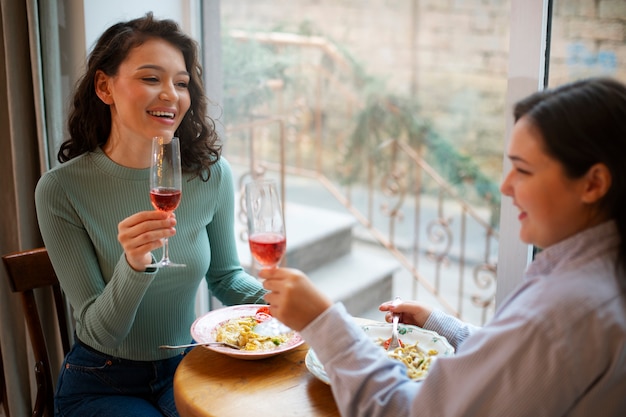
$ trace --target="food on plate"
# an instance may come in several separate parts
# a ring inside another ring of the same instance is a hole
[[[388,349],[391,342],[392,338],[390,337],[382,343],[382,347],[386,350]],[[399,346],[402,347],[404,346],[404,344],[401,339],[398,339]]]
[[[257,312],[256,310],[255,318],[258,323],[266,321],[272,318],[269,306],[264,306],[259,308],[258,308]]]
[[[270,319],[269,308],[265,307],[259,308],[254,316],[246,316],[230,319],[218,325],[216,329],[215,338],[216,341],[230,343],[239,346],[244,350],[251,351],[262,351],[273,350],[280,346],[291,338],[293,334],[283,334],[275,336],[264,336],[253,331],[254,327],[260,322]]]
[[[407,368],[407,374],[411,379],[418,380],[423,379],[426,375],[431,365],[436,358],[439,352],[434,349],[429,349],[427,352],[417,345],[420,342],[410,343],[403,343],[401,342],[399,347],[391,351],[387,351],[388,356],[401,362],[404,363]],[[380,337],[377,341],[377,343],[386,350],[389,343],[390,339],[385,340]]]

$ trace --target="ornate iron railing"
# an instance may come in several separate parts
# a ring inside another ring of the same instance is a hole
[[[325,125],[332,123],[334,117],[349,121],[359,106],[353,94],[340,91],[346,98],[340,109],[324,106],[325,93],[338,94],[336,75],[324,70],[324,66],[314,66],[308,75],[314,77],[312,97],[301,101],[290,96],[290,106],[284,106],[283,83],[277,79],[269,82],[274,90],[276,106],[265,105],[257,109],[250,122],[227,127],[227,149],[229,159],[248,167],[242,178],[262,176],[268,171],[279,174],[283,198],[289,175],[295,175],[314,179],[323,186],[356,218],[366,231],[357,236],[363,239],[377,242],[399,261],[412,280],[411,296],[418,299],[424,290],[451,314],[478,323],[484,322],[494,313],[498,234],[491,224],[492,208],[487,202],[470,204],[413,148],[402,137],[389,139],[379,144],[376,149],[363,149],[361,154],[352,154],[346,159],[348,130],[335,129],[330,136]],[[254,40],[323,49],[325,54],[337,55],[328,44],[317,38],[307,44],[307,37],[296,39],[291,35],[286,40],[277,35],[265,36],[256,34]],[[351,168],[346,161],[358,161],[365,166],[365,174],[346,182],[346,174]],[[245,39],[245,33],[236,32],[237,39]]]
[[[428,292],[449,312],[463,318],[467,318],[468,304],[481,312],[479,318],[473,313],[472,321],[485,322],[490,316],[494,306],[498,233],[488,222],[489,213],[483,208],[482,213],[458,196],[453,188],[422,158],[402,141],[392,139],[382,144],[377,155],[387,154],[389,163],[384,170],[376,169],[380,164],[372,160],[368,161],[367,183],[340,185],[322,171],[294,166],[285,158],[287,144],[284,123],[281,119],[275,118],[229,128],[229,160],[248,166],[247,171],[240,177],[241,187],[246,178],[264,176],[268,171],[279,175],[283,198],[288,197],[285,188],[291,174],[315,179],[349,210],[374,240],[388,250],[414,279],[411,297],[418,298],[420,288]],[[239,140],[248,145],[239,147],[239,153],[233,143]],[[240,210],[240,218],[245,224],[245,213]],[[274,160],[263,155],[279,155]],[[276,129],[276,136],[269,133],[272,128]],[[367,234],[361,234],[360,239],[368,239]],[[242,200],[239,207],[245,207]]]

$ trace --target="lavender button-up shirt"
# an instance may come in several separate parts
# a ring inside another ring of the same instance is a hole
[[[626,416],[626,296],[618,285],[615,265],[619,237],[614,222],[607,222],[578,234],[539,253],[527,270],[524,281],[498,308],[492,320],[482,328],[467,325],[440,311],[433,312],[424,327],[444,335],[457,350],[453,357],[441,357],[432,367],[428,377],[422,382],[409,381],[403,365],[386,358],[386,354],[369,340],[340,304],[332,306],[301,332],[324,365],[342,416],[475,416],[479,417],[548,416]]]

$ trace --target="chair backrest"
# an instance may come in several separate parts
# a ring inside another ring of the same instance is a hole
[[[7,273],[11,290],[16,293],[20,293],[27,327],[34,354],[37,391],[32,416],[53,415],[53,390],[51,365],[33,289],[49,287],[53,293],[63,351],[64,355],[68,352],[70,347],[66,311],[61,289],[47,252],[45,248],[38,249],[16,252],[2,256]]]
[[[0,405],[1,405],[5,415],[9,417],[8,402],[8,396],[6,388],[6,385],[4,377],[4,369],[2,359],[1,348],[0,351]]]

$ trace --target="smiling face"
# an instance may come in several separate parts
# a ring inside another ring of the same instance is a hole
[[[105,148],[115,153],[120,150],[126,152],[131,148],[149,145],[152,137],[157,136],[172,137],[190,107],[191,102],[188,86],[190,77],[187,71],[183,55],[179,49],[162,39],[153,38],[132,49],[125,60],[121,64],[116,75],[109,76],[100,71],[96,75],[96,91],[101,100],[110,106],[111,114],[111,132]]]
[[[502,193],[513,198],[513,203],[520,211],[518,218],[521,224],[520,237],[523,242],[545,248],[605,220],[606,216],[600,215],[597,206],[598,200],[605,194],[610,182],[606,168],[601,164],[594,165],[588,173],[577,179],[572,179],[566,176],[563,165],[545,152],[543,139],[539,130],[523,116],[514,126],[508,152],[508,156],[512,163],[512,168],[501,185]]]

